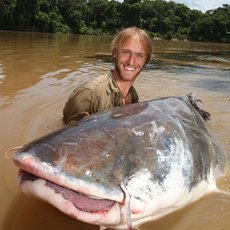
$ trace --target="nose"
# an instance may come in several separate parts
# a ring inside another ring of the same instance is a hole
[[[129,57],[127,61],[129,65],[134,65],[134,64],[136,60],[135,54],[134,53],[130,53]]]

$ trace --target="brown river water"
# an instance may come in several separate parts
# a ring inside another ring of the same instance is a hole
[[[62,121],[62,111],[64,103],[74,87],[92,78],[108,71],[112,66],[110,52],[110,37],[102,37],[11,32],[0,32],[0,185],[0,230],[61,230],[65,229],[72,230],[95,230],[99,227],[77,221],[66,216],[50,205],[42,201],[26,196],[18,190],[17,169],[10,158],[14,152],[6,152],[13,147],[21,146],[39,137],[63,126]],[[224,230],[230,229],[230,121],[230,44],[222,44],[153,40],[154,47],[153,60],[138,77],[135,83],[141,101],[167,96],[181,96],[193,91],[204,103],[200,106],[211,113],[212,119],[208,124],[211,131],[226,152],[228,158],[226,175],[217,181],[219,188],[225,192],[209,194],[191,205],[161,219],[141,226],[140,230],[191,230],[195,229]]]

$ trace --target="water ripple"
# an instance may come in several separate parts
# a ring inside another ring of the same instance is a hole
[[[3,74],[3,70],[4,68],[2,64],[0,62],[0,84],[2,84],[5,79],[5,75]]]

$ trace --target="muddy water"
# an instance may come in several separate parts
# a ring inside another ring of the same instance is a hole
[[[85,81],[108,71],[112,66],[110,54],[110,45],[111,38],[105,37],[99,37],[29,33],[0,32],[0,179],[0,230],[45,230],[74,229],[88,230],[99,229],[95,226],[81,223],[66,216],[51,206],[39,200],[26,196],[20,192],[17,186],[17,169],[10,159],[11,152],[5,154],[10,148],[22,145],[34,139],[63,126],[61,121],[63,105],[73,88]],[[203,101],[202,107],[212,113],[212,119],[209,123],[210,130],[216,137],[226,152],[229,160],[230,154],[230,145],[229,141],[230,133],[230,45],[220,44],[168,41],[154,41],[154,51],[152,63],[148,65],[136,81],[135,85],[142,101],[164,96],[177,95],[183,95],[189,92],[195,92]],[[195,203],[158,221],[142,225],[141,230],[162,230],[207,229],[211,230],[222,229],[229,229],[230,223],[230,195],[226,193],[208,195]],[[230,170],[228,169],[224,178],[218,180],[218,186],[222,191],[230,192]]]

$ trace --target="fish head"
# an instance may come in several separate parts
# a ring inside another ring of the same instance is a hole
[[[224,159],[224,155],[218,146],[214,145],[213,139],[204,121],[191,105],[182,99],[172,97],[135,104],[113,109],[90,116],[78,124],[66,127],[30,143],[17,152],[13,158],[14,163],[19,167],[20,187],[22,191],[46,201],[73,218],[88,223],[116,229],[128,229],[159,218],[194,201],[215,187],[215,182],[212,169],[218,164],[222,172]]]

